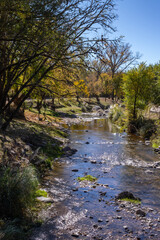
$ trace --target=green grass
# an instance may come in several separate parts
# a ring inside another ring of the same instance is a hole
[[[77,112],[77,114],[82,112],[81,109],[82,108],[74,105],[71,106],[67,106],[56,110],[58,111],[56,112],[61,112],[71,114],[76,114]]]
[[[97,178],[90,175],[87,175],[83,177],[78,177],[77,180],[80,181],[89,181],[93,182],[97,180]]]
[[[136,200],[127,198],[119,199],[122,201],[127,201],[134,204],[141,204],[141,201],[140,200]]]
[[[0,210],[1,216],[13,217],[22,217],[26,215],[27,210],[35,204],[35,194],[38,187],[38,180],[36,174],[36,172],[34,168],[30,166],[27,167],[19,170],[11,168],[2,168],[0,171]]]
[[[36,192],[36,197],[47,197],[48,195],[46,191],[41,189],[38,189]]]

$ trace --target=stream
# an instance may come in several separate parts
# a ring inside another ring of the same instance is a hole
[[[31,240],[78,239],[93,239],[102,240],[107,239],[111,240],[126,239],[156,239],[160,239],[160,165],[156,165],[160,160],[158,154],[155,154],[148,141],[144,141],[139,137],[125,133],[120,133],[118,129],[110,123],[109,119],[90,118],[86,116],[84,121],[78,124],[71,124],[70,129],[70,141],[69,146],[78,150],[75,154],[69,157],[64,157],[55,161],[53,170],[44,179],[44,184],[46,189],[55,202],[48,208],[49,216],[47,221],[34,231]],[[119,193],[124,191],[129,191],[135,196],[141,199],[141,204],[137,204],[128,202],[116,201],[115,198]],[[76,178],[91,175],[98,179],[94,182],[79,182]],[[47,214],[44,210],[43,215]]]

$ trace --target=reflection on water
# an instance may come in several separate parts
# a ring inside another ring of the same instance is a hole
[[[71,143],[71,147],[76,148],[78,151],[73,158],[85,158],[91,161],[95,160],[99,163],[106,164],[101,167],[101,165],[95,165],[94,172],[100,175],[106,169],[112,169],[107,177],[103,176],[103,180],[101,179],[102,182],[110,182],[113,188],[117,189],[119,191],[127,190],[138,194],[138,196],[142,198],[144,204],[150,202],[151,206],[153,204],[160,207],[160,195],[159,191],[160,187],[160,170],[158,169],[151,168],[154,162],[159,160],[157,155],[154,152],[150,146],[146,146],[144,141],[139,137],[125,133],[120,133],[118,129],[107,119],[97,119],[90,122],[86,122],[82,124],[74,125],[70,128],[72,130],[70,139]]]
[[[153,168],[154,162],[159,161],[158,157],[150,147],[145,145],[144,141],[140,138],[126,133],[122,133],[106,119],[92,119],[88,118],[88,121],[80,124],[71,125],[70,147],[78,150],[72,157],[65,157],[56,162],[53,169],[45,179],[46,188],[54,200],[53,211],[53,217],[41,228],[36,231],[31,240],[51,240],[56,239],[67,240],[78,238],[83,240],[94,239],[118,240],[137,239],[147,240],[150,239],[160,239],[159,222],[157,225],[157,220],[160,216],[159,210],[160,204],[160,169]],[[138,218],[133,206],[129,212],[125,206],[124,211],[118,207],[114,200],[115,196],[122,191],[130,191],[136,196],[142,198],[142,207],[147,213],[147,218]],[[76,177],[81,177],[90,174],[98,179],[96,183],[91,183],[87,184],[78,182]],[[127,225],[132,232],[127,232],[124,228]],[[150,207],[155,209],[151,212],[147,211]]]

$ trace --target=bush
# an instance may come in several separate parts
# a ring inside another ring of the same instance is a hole
[[[124,115],[122,111],[121,107],[120,107],[116,105],[109,111],[109,116],[108,114],[109,118],[109,120],[110,118],[112,122],[115,122],[119,120],[119,118],[123,116]]]
[[[149,119],[145,119],[143,116],[139,116],[136,120],[132,120],[129,124],[129,132],[136,133],[137,133],[144,138],[145,138],[149,139],[152,135],[153,134],[156,132],[156,126],[154,122],[154,120]]]
[[[81,111],[85,113],[86,111],[87,113],[87,110],[85,106],[82,106]]]
[[[32,167],[28,167],[24,169],[19,170],[8,168],[4,168],[4,167],[0,169],[0,212],[1,216],[14,217],[21,217],[26,213],[27,209],[33,205],[35,198],[35,193],[37,189],[38,185],[38,181],[36,176],[35,169]]]
[[[14,221],[7,223],[5,229],[1,232],[0,237],[0,239],[5,240],[16,240],[14,239],[19,240],[17,239],[21,240],[25,240],[26,238],[24,237],[26,237],[24,232],[23,229],[22,230],[15,221],[16,219]]]

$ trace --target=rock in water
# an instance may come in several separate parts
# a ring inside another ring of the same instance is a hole
[[[119,193],[118,196],[114,197],[118,200],[128,198],[128,199],[141,201],[141,199],[136,197],[131,193],[127,191],[126,191]]]
[[[53,199],[49,197],[45,197],[41,196],[42,197],[37,197],[37,201],[38,200],[42,202],[49,203],[53,203],[55,201]]]
[[[147,214],[143,211],[139,209],[139,210],[136,211],[136,214],[142,216],[140,217],[145,217],[146,215]]]

